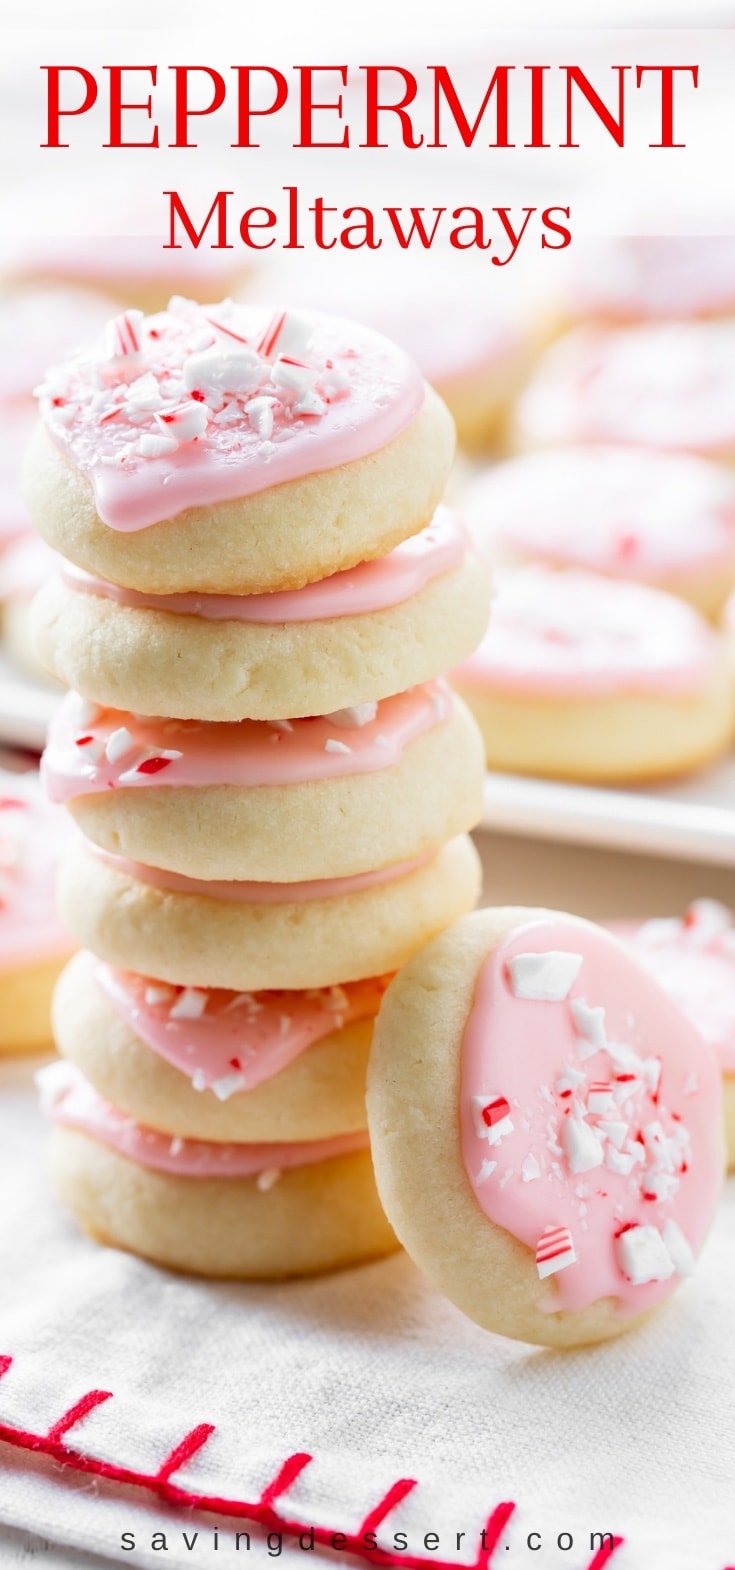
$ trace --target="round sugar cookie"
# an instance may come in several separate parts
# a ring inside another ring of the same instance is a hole
[[[91,574],[142,592],[251,594],[297,588],[386,553],[430,521],[443,492],[453,458],[454,434],[451,416],[405,353],[380,335],[340,319],[222,303],[209,308],[174,299],[169,310],[147,319],[132,311],[116,317],[96,345],[50,372],[39,393],[42,420],[28,455],[25,472],[28,507],[39,531],[61,554]]]
[[[368,1072],[368,1117],[378,1188],[388,1217],[414,1260],[452,1301],[483,1327],[522,1341],[560,1347],[604,1340],[633,1327],[693,1271],[720,1193],[723,1166],[721,1089],[717,1061],[690,1023],[640,964],[608,933],[581,919],[545,910],[497,909],[466,916],[430,944],[392,982],[381,1005]]]
[[[108,316],[113,302],[148,312],[162,311],[175,293],[206,301],[229,294],[241,287],[248,271],[230,250],[219,251],[206,247],[174,249],[162,246],[159,236],[134,232],[141,216],[121,212],[117,208],[114,220],[128,231],[123,234],[44,237],[42,245],[24,244],[8,269],[14,284],[25,284],[30,292],[47,286],[48,291],[74,288],[104,295]],[[49,354],[44,363],[44,370],[54,357]],[[90,201],[87,190],[81,200]],[[104,208],[105,195],[99,196]]]
[[[653,918],[642,923],[616,921],[611,928],[651,972],[662,987],[683,1011],[717,1055],[722,1075],[728,1166],[735,1169],[735,919],[727,908],[714,901],[704,899],[693,902],[681,918]]]
[[[686,451],[731,462],[735,459],[735,319],[722,322],[669,322],[617,330],[591,327],[578,327],[547,349],[517,405],[515,423],[515,444],[523,449],[585,443],[611,445],[633,444],[669,452]]]
[[[483,732],[489,766],[515,772],[592,782],[631,782],[670,777],[696,769],[722,753],[732,740],[734,706],[733,691],[722,642],[695,609],[681,600],[641,584],[619,582],[583,572],[556,572],[543,567],[526,567],[503,578],[494,602],[489,630],[478,651],[453,674],[453,682],[469,704]]]
[[[434,677],[468,655],[481,639],[489,615],[489,583],[457,520],[441,507],[430,525],[385,556],[296,591],[247,596],[144,596],[67,568],[43,591],[34,609],[35,639],[40,658],[53,674],[92,701],[145,714],[215,721],[306,716],[379,700]]]
[[[36,777],[1,771],[0,776],[0,1052],[37,1051],[48,1046],[51,1038],[50,1019],[51,994],[61,968],[74,945],[55,908],[54,889],[58,859],[70,839],[67,814],[49,805],[38,789]]]
[[[147,1130],[102,1101],[70,1064],[54,1064],[50,1068],[61,1072],[44,1090],[55,1126],[51,1146],[52,1178],[59,1200],[97,1241],[132,1252],[170,1269],[217,1278],[274,1280],[318,1273],[360,1263],[392,1252],[398,1244],[378,1200],[366,1134],[358,1133],[330,1140],[270,1145],[185,1141]]]
[[[82,952],[65,968],[56,990],[53,1008],[54,1037],[60,1054],[83,1074],[99,1096],[142,1125],[187,1139],[221,1142],[260,1143],[324,1139],[365,1129],[365,1076],[374,1020],[387,982],[375,979],[321,990],[238,992],[175,987],[106,965],[90,953]]]
[[[735,485],[730,469],[693,456],[632,447],[574,447],[531,453],[484,471],[469,489],[464,506],[464,519],[475,542],[494,561],[515,565],[537,562],[554,568],[591,570],[615,578],[640,581],[681,596],[709,616],[716,616],[735,581]]]
[[[51,721],[42,768],[51,799],[66,802],[85,835],[106,851],[193,878],[287,882],[350,876],[415,858],[476,824],[482,812],[483,759],[481,739],[471,716],[443,682],[434,682],[380,702],[375,713],[355,711],[335,717],[268,723],[247,721],[231,726],[179,721],[145,721],[109,709],[96,714],[75,695],[68,695]]]
[[[80,839],[62,863],[58,894],[60,912],[76,940],[110,963],[130,970],[147,971],[169,983],[241,990],[250,988],[321,987],[362,979],[396,969],[445,925],[475,907],[483,879],[480,860],[470,838],[462,835],[414,862],[346,878],[295,883],[202,882],[108,855]]]
[[[34,412],[29,399],[5,405],[2,409],[2,418],[0,422],[0,559],[11,544],[27,535],[30,527],[28,513],[23,496],[21,476],[23,454],[36,423]]]
[[[572,269],[571,285],[561,304],[562,315],[569,321],[592,321],[615,325],[678,319],[735,317],[735,241],[732,236],[625,235],[599,242],[587,241],[577,248],[578,265]]]

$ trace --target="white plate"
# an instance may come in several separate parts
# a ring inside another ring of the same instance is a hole
[[[735,866],[735,758],[728,762],[680,784],[648,790],[614,790],[490,773],[486,781],[483,826],[498,832],[629,849]],[[18,674],[0,654],[0,744],[41,750],[49,720],[60,697],[57,692]]]

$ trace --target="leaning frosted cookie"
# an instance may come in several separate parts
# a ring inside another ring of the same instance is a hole
[[[369,977],[397,968],[448,923],[475,907],[481,889],[481,864],[470,838],[461,836],[416,860],[355,876],[293,883],[219,881],[204,882],[108,855],[80,839],[62,864],[58,893],[60,913],[76,940],[115,966],[152,973],[170,983],[234,989],[320,987]]]
[[[613,924],[612,929],[632,950],[687,1016],[703,1038],[716,1053],[722,1074],[728,1161],[730,1168],[735,1167],[735,922],[730,911],[718,903],[706,899],[693,902],[682,918],[654,918],[643,923],[621,922]]]
[[[523,449],[583,443],[614,445],[634,444],[670,452],[683,451],[735,462],[735,321],[718,322],[676,322],[616,330],[579,327],[548,349],[516,407],[515,444]]]
[[[483,472],[471,487],[464,503],[464,520],[476,544],[494,560],[516,565],[536,561],[555,568],[581,568],[616,578],[641,581],[681,596],[709,616],[716,616],[735,581],[735,487],[731,470],[688,454],[668,454],[632,447],[578,447],[528,454]]]
[[[441,507],[430,524],[387,555],[296,590],[246,596],[194,595],[154,596],[120,588],[68,566],[43,591],[34,608],[35,643],[43,664],[62,681],[93,701],[146,714],[220,721],[306,716],[379,700],[430,679],[468,655],[481,639],[488,620],[489,583],[457,520]]]
[[[382,701],[375,709],[346,711],[324,718],[219,725],[180,721],[145,721],[120,711],[94,711],[74,694],[68,694],[52,720],[41,769],[51,800],[66,802],[84,834],[105,851],[193,878],[286,882],[350,876],[411,860],[475,825],[481,814],[483,774],[482,742],[472,717],[441,680]]]
[[[691,605],[642,584],[613,582],[597,575],[529,567],[504,577],[494,602],[490,628],[478,651],[453,676],[453,682],[471,707],[483,733],[489,765],[504,770],[584,781],[638,781],[667,777],[698,768],[727,749],[733,730],[733,692],[722,642]]]
[[[68,932],[55,910],[54,889],[58,859],[69,838],[67,815],[50,806],[37,788],[35,777],[0,771],[0,1053],[47,1048],[51,1041],[50,1014],[51,994],[59,972],[74,947]]]
[[[401,972],[384,995],[368,1072],[368,1117],[377,1182],[387,1215],[415,1262],[465,1313],[490,1330],[533,1343],[567,1347],[606,1339],[629,1329],[656,1308],[694,1268],[720,1193],[723,1167],[720,1078],[716,1059],[678,1008],[616,939],[587,921],[551,911],[505,909],[476,912],[440,936]]]
[[[51,1151],[52,1179],[59,1198],[86,1231],[100,1242],[134,1252],[168,1268],[204,1276],[241,1279],[279,1279],[341,1268],[389,1253],[398,1245],[378,1201],[366,1132],[357,1132],[332,1139],[265,1144],[184,1140],[141,1126],[103,1100],[70,1064],[55,1064],[43,1072],[42,1093],[55,1126]]]
[[[561,304],[562,315],[569,321],[591,321],[620,325],[669,319],[735,317],[735,242],[732,236],[629,235],[606,239],[603,243],[587,242],[577,249],[579,265],[572,269],[570,287]]]
[[[388,979],[372,979],[324,989],[246,992],[173,986],[99,962],[91,953],[81,952],[67,966],[56,989],[53,1008],[54,1035],[60,1054],[78,1068],[100,1096],[137,1122],[170,1135],[214,1142],[260,1143],[322,1139],[366,1129],[365,1077],[374,1021]]]
[[[277,312],[225,302],[208,308],[175,298],[168,311],[147,319],[132,311],[115,318],[98,343],[50,372],[39,391],[41,422],[26,461],[26,495],[35,525],[54,548],[88,573],[148,593],[257,593],[296,588],[386,553],[431,520],[451,468],[455,436],[450,414],[405,353],[379,334],[334,317]]]

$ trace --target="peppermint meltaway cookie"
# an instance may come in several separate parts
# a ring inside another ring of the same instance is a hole
[[[493,560],[512,565],[535,562],[556,568],[590,570],[615,578],[639,581],[672,592],[696,605],[705,615],[716,616],[735,581],[735,483],[730,469],[692,455],[632,447],[576,446],[528,454],[484,471],[470,487],[464,506],[464,520],[478,548]]]
[[[208,593],[251,594],[297,588],[388,552],[429,523],[443,491],[453,456],[453,423],[445,407],[404,352],[378,334],[337,318],[223,303],[209,307],[175,297],[167,310],[149,318],[133,310],[119,314],[93,346],[49,372],[39,391],[41,422],[26,464],[26,491],[33,521],[52,547],[91,575],[152,594]]]
[[[31,605],[40,588],[46,583],[57,565],[57,558],[37,535],[29,531],[12,540],[0,555],[0,623],[3,643],[13,662],[36,677],[48,682],[49,674],[46,664],[40,660],[31,626]]]
[[[642,923],[620,922],[613,924],[612,929],[630,948],[687,1016],[703,1038],[716,1052],[722,1074],[728,1161],[729,1167],[735,1167],[735,923],[732,913],[718,902],[702,898],[694,902],[681,918],[653,918]]]
[[[436,681],[372,705],[312,719],[226,724],[145,720],[115,711],[95,711],[75,694],[68,694],[51,722],[42,770],[51,800],[66,802],[86,836],[106,851],[197,879],[291,881],[351,876],[413,859],[473,826],[481,814],[483,767],[481,740],[470,714],[443,681]]]
[[[516,444],[523,448],[573,444],[636,444],[669,452],[686,451],[731,462],[735,459],[735,319],[723,321],[666,322],[617,330],[591,327],[575,328],[546,351],[517,405],[515,419]]]
[[[50,1006],[52,991],[60,970],[74,946],[68,932],[54,908],[54,883],[59,856],[71,838],[67,816],[48,804],[38,789],[35,777],[0,771],[0,1051],[41,1050],[51,1043]]]
[[[62,863],[58,893],[61,916],[78,942],[115,966],[149,972],[169,983],[244,990],[250,988],[312,988],[372,977],[397,968],[448,923],[475,907],[481,888],[481,862],[470,838],[464,834],[413,860],[347,877],[290,882],[199,880],[106,853],[80,837]]]
[[[388,1217],[414,1260],[450,1299],[485,1328],[531,1343],[565,1346],[600,1341],[629,1329],[663,1302],[696,1265],[720,1190],[723,1167],[721,1084],[716,1056],[641,964],[612,935],[579,918],[545,910],[485,910],[463,919],[431,943],[392,982],[381,1005],[368,1074],[368,1116],[378,1188]]]
[[[366,1131],[325,1139],[261,1142],[186,1139],[139,1124],[103,1099],[71,1064],[58,1062],[40,1073],[42,1097],[54,1123],[51,1157],[52,1175],[57,1193],[85,1230],[100,1242],[134,1252],[170,1268],[213,1277],[277,1279],[344,1267],[388,1253],[398,1245],[377,1198]]]
[[[149,312],[161,311],[174,293],[190,295],[197,300],[208,300],[241,286],[245,269],[235,258],[237,252],[207,247],[174,249],[162,246],[158,235],[135,233],[135,217],[127,214],[128,234],[44,237],[42,246],[26,242],[7,270],[14,281],[40,287],[90,290],[104,296],[109,316],[110,300]],[[115,217],[118,224],[126,219],[117,208]],[[46,366],[53,357],[50,353],[45,360]]]
[[[477,652],[453,674],[453,682],[471,708],[482,730],[491,768],[584,781],[640,781],[670,776],[696,769],[728,748],[733,732],[734,694],[723,642],[690,604],[646,585],[618,582],[586,572],[557,572],[538,565],[508,574],[500,581],[488,631]]]
[[[184,594],[157,596],[123,588],[66,564],[40,596],[33,611],[38,654],[52,673],[92,701],[141,713],[221,721],[306,716],[379,700],[437,676],[470,653],[486,630],[490,584],[463,530],[451,513],[441,507],[427,527],[388,554],[295,590],[249,595]]]
[[[732,236],[646,235],[625,235],[599,242],[587,241],[577,248],[577,266],[572,269],[569,288],[561,303],[561,313],[567,320],[604,322],[617,325],[675,319],[735,317],[735,240]]]

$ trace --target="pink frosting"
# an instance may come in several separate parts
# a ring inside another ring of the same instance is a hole
[[[298,903],[343,897],[406,877],[428,863],[436,853],[431,851],[413,860],[346,877],[287,883],[275,883],[241,880],[199,880],[170,871],[152,867],[114,855],[85,842],[87,849],[100,861],[133,880],[165,891],[210,898],[227,902],[260,905],[275,905],[294,902]]]
[[[45,236],[41,247],[26,245],[15,266],[27,277],[54,277],[71,282],[100,283],[125,295],[129,280],[170,286],[173,279],[204,290],[221,287],[236,270],[232,252],[218,253],[210,249],[178,251],[164,248],[160,236],[131,233],[123,235]],[[127,222],[134,226],[136,218],[128,214]],[[88,200],[86,191],[79,199]]]
[[[682,450],[712,456],[731,454],[735,442],[735,321],[670,322],[621,330],[579,328],[548,350],[537,374],[519,403],[519,426],[527,439],[545,445],[576,443],[630,443],[669,451]]]
[[[716,902],[701,900],[693,903],[682,918],[655,918],[643,923],[615,922],[611,928],[633,951],[696,1027],[703,1038],[716,1050],[722,1070],[727,1075],[735,1075],[735,923],[732,913]]]
[[[677,318],[735,312],[735,241],[732,236],[658,236],[630,235],[579,250],[581,265],[575,273],[571,308],[575,315],[598,315],[610,320]]]
[[[30,523],[22,496],[21,471],[23,454],[35,422],[32,406],[24,402],[9,404],[3,408],[0,424],[0,548],[10,541],[29,530]]]
[[[66,1063],[54,1063],[37,1075],[43,1101],[55,1122],[95,1139],[142,1166],[179,1177],[230,1178],[266,1177],[275,1180],[283,1169],[298,1168],[368,1148],[368,1134],[362,1131],[322,1140],[277,1144],[216,1143],[172,1136],[141,1125],[99,1097],[77,1069]],[[270,1182],[258,1186],[269,1187]]]
[[[51,801],[62,801],[115,788],[196,787],[225,784],[248,787],[293,784],[377,771],[397,765],[406,746],[450,716],[453,698],[446,684],[438,680],[380,702],[368,723],[345,723],[343,718],[327,717],[274,722],[204,723],[191,721],[149,720],[112,710],[95,710],[74,694],[67,695],[52,718],[41,773]]]
[[[685,575],[693,569],[726,570],[735,560],[735,486],[730,472],[695,456],[632,448],[580,447],[528,455],[488,470],[471,489],[465,509],[469,531],[480,546],[499,540],[510,552],[557,566],[577,566],[619,577],[645,581]]]
[[[40,963],[71,952],[71,941],[56,914],[54,893],[57,862],[62,851],[71,838],[70,824],[66,814],[49,805],[37,788],[35,777],[0,771],[0,972],[6,972],[27,964]]]
[[[502,579],[494,602],[489,629],[477,652],[460,667],[461,680],[498,691],[530,696],[584,698],[622,693],[687,694],[699,692],[710,677],[717,649],[716,635],[692,607],[671,595],[640,584],[619,582],[579,571],[559,573],[542,567],[527,567]]]
[[[49,364],[74,351],[78,345],[101,332],[110,314],[110,302],[106,298],[81,289],[28,287],[0,296],[0,401],[30,398],[36,385],[45,374]]]
[[[0,599],[30,600],[51,575],[58,563],[59,558],[34,532],[19,536],[10,543],[0,558]]]
[[[52,437],[91,482],[99,517],[115,530],[136,531],[190,508],[232,500],[367,456],[392,441],[417,416],[424,398],[424,380],[405,352],[374,332],[333,317],[299,315],[224,302],[210,307],[175,298],[167,311],[148,318],[130,311],[112,320],[102,341],[49,373],[39,393],[42,416]]]
[[[388,555],[294,590],[250,595],[234,595],[189,593],[164,596],[145,594],[94,577],[66,562],[61,573],[66,583],[74,590],[113,600],[125,606],[196,616],[212,620],[232,620],[262,624],[274,624],[319,621],[371,613],[399,604],[420,592],[431,580],[459,565],[467,551],[467,537],[453,514],[441,506],[426,529],[402,543]]]
[[[191,1079],[196,1090],[212,1090],[220,1100],[252,1089],[279,1074],[312,1044],[351,1023],[376,1016],[387,981],[373,979],[330,988],[305,991],[269,991],[250,993],[170,986],[100,963],[96,970],[97,983],[125,1022],[153,1051]]]
[[[537,920],[515,930],[488,958],[481,968],[463,1043],[461,1079],[461,1135],[464,1164],[479,1207],[490,1220],[536,1252],[542,1278],[544,1254],[550,1254],[556,1293],[540,1283],[540,1308],[580,1311],[599,1299],[614,1298],[622,1314],[639,1313],[655,1305],[694,1264],[716,1204],[722,1173],[720,1140],[721,1088],[717,1060],[685,1017],[617,940],[588,922],[561,916]]]

